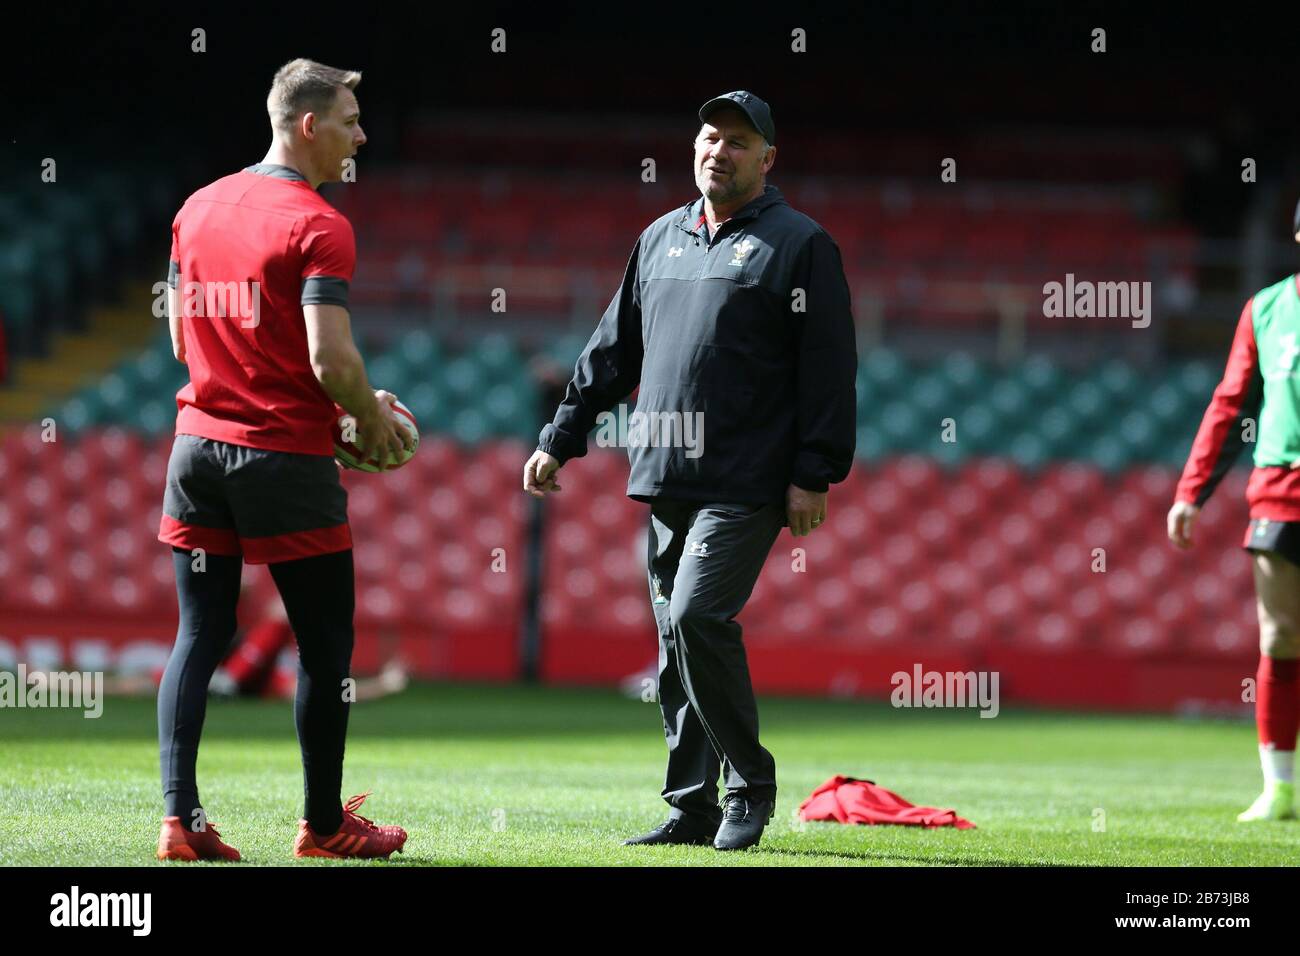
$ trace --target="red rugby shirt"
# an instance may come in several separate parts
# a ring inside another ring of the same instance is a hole
[[[316,303],[347,305],[347,290],[355,268],[355,240],[351,224],[294,171],[282,166],[258,165],[218,180],[189,196],[173,222],[170,283],[179,289],[190,383],[178,392],[177,432],[268,450],[332,456],[334,405],[311,371],[302,305]]]

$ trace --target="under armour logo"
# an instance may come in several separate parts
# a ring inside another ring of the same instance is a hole
[[[670,247],[667,254],[670,257],[678,257],[682,256],[685,247]]]
[[[692,556],[708,556],[708,542],[700,541],[692,541],[688,549],[688,554]]]

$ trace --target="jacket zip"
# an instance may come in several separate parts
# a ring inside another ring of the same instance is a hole
[[[733,223],[743,223],[755,218],[767,207],[763,206],[762,208],[750,210],[741,215],[730,218],[720,226],[713,236],[711,241],[707,243],[707,247],[710,251],[724,235],[724,228]],[[686,227],[683,223],[686,215],[676,223],[677,228],[692,236],[694,243],[698,246],[700,242],[698,227],[693,230]],[[688,208],[687,217],[693,208],[694,202]]]

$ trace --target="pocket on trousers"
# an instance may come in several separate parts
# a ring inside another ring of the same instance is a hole
[[[705,509],[736,518],[749,518],[772,505],[768,504],[732,503],[708,503],[701,507]]]

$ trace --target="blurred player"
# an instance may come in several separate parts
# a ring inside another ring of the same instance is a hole
[[[1300,275],[1293,275],[1253,295],[1241,314],[1225,372],[1202,421],[1167,518],[1168,535],[1178,547],[1189,548],[1198,512],[1248,441],[1255,441],[1254,468],[1247,489],[1251,520],[1242,545],[1253,554],[1261,653],[1257,674],[1256,718],[1265,789],[1252,805],[1237,816],[1240,822],[1294,818],[1294,759],[1300,715],[1300,503],[1300,335]],[[1300,211],[1297,207],[1295,234],[1300,242]]]
[[[268,608],[269,614],[251,628],[214,674],[209,689],[213,696],[228,698],[250,697],[296,699],[298,679],[298,663],[293,631],[279,601],[273,601]],[[376,677],[355,679],[352,698],[358,702],[378,699],[404,690],[409,682],[406,671],[400,660],[394,658],[386,662]]]
[[[274,699],[295,699],[298,676],[298,661],[293,632],[279,598],[268,601],[265,615],[238,640],[212,676],[209,686],[210,695],[220,699],[251,698]],[[377,699],[403,691],[410,681],[401,659],[395,657],[388,660],[375,677],[356,679],[354,699],[359,702]],[[148,673],[128,674],[105,677],[105,694],[123,696],[156,694],[165,671],[163,666]]]
[[[339,801],[349,699],[343,688],[352,662],[354,596],[352,541],[331,435],[335,401],[356,418],[356,443],[374,456],[397,455],[408,440],[393,419],[388,393],[372,391],[349,327],[348,289],[355,263],[355,241],[350,223],[315,191],[322,182],[341,180],[345,164],[366,141],[354,92],[361,75],[298,59],[277,71],[267,101],[274,139],[262,162],[223,178],[191,195],[174,220],[168,310],[175,357],[189,366],[190,382],[178,394],[177,433],[169,465],[159,539],[173,546],[180,612],[178,635],[159,688],[158,717],[165,813],[157,854],[160,859],[239,859],[208,823],[200,803],[194,770],[210,681],[234,634],[243,560],[268,564],[297,639],[300,663],[294,711],[305,776],[305,811],[293,850],[296,856],[387,856],[404,845],[406,833],[399,827],[377,827],[355,813],[363,798]]]

